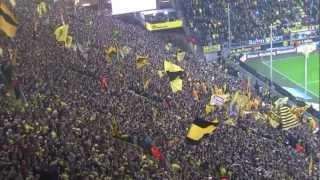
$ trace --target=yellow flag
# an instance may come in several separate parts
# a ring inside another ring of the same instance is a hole
[[[215,107],[209,104],[206,104],[205,110],[206,114],[210,114],[209,113],[213,112],[214,108]]]
[[[233,96],[232,101],[229,103],[234,104],[236,102],[239,96],[239,91],[237,91]]]
[[[54,33],[56,37],[56,40],[59,42],[66,42],[68,37],[69,26],[70,25],[66,24],[64,25],[63,25],[57,28]]]
[[[149,62],[148,57],[142,56],[138,56],[136,60],[136,68],[139,69],[140,69],[149,64]]]
[[[164,70],[167,72],[174,72],[185,71],[179,66],[174,64],[169,61],[165,60],[164,63]]]
[[[313,172],[314,165],[313,160],[312,154],[310,157],[308,170],[309,176],[312,176]]]
[[[45,14],[47,11],[47,7],[46,3],[42,1],[43,2],[40,2],[37,6],[37,12],[39,17],[42,17],[44,13]]]
[[[34,128],[30,125],[26,123],[25,125],[24,123],[24,128],[26,133],[30,133]]]
[[[181,78],[182,74],[184,71],[181,67],[172,63],[168,61],[164,61],[164,69],[167,74],[168,75],[170,80],[170,85],[173,93],[174,92],[181,91],[183,86],[182,85],[182,80]]]
[[[72,36],[68,36],[65,43],[65,46],[69,48],[72,46],[72,40],[73,42]]]
[[[240,107],[240,108],[244,108],[244,110],[249,110],[250,106],[250,101],[249,97],[245,95],[241,95],[239,98],[238,103]]]
[[[174,162],[171,166],[173,171],[175,171],[175,172],[180,170],[181,168],[181,166],[179,164],[175,163]]]
[[[176,79],[172,81],[170,81],[170,85],[172,90],[173,93],[174,91],[174,93],[182,90],[182,80],[179,78]]]
[[[0,57],[3,57],[3,50],[0,46]]]
[[[184,51],[178,51],[176,55],[178,61],[180,61],[184,60],[184,58],[186,54]]]
[[[223,88],[223,93],[227,93],[227,83],[224,83]]]
[[[319,130],[318,124],[314,118],[311,117],[307,119],[309,119],[309,124],[311,129],[313,133],[317,133]]]
[[[206,135],[212,134],[217,128],[218,127],[213,124],[215,123],[203,121],[194,121],[191,125],[187,134],[187,135],[186,139],[188,143],[197,144],[199,143],[202,138]]]
[[[114,137],[120,137],[120,130],[116,121],[114,117],[113,116],[112,120],[111,135]]]
[[[11,38],[15,37],[17,29],[18,23],[15,17],[8,7],[2,2],[0,0],[0,30],[2,30],[7,36]]]
[[[111,46],[111,47],[105,49],[105,52],[107,56],[108,56],[111,60],[113,56],[117,54],[117,48],[115,46]]]
[[[276,128],[280,125],[279,120],[279,116],[275,113],[274,112],[270,112],[268,115],[268,119],[269,123],[273,128]]]
[[[224,125],[225,124],[232,126],[236,126],[236,123],[234,119],[232,118],[230,118],[226,121],[224,121]]]
[[[147,78],[145,78],[144,81],[144,90],[148,89],[149,85],[151,79]]]
[[[283,130],[287,130],[291,128],[293,128],[299,125],[300,124],[298,119],[296,119],[290,110],[291,109],[287,106],[283,106],[279,108],[279,115],[281,122],[282,128]]]

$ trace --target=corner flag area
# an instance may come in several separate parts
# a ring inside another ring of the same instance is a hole
[[[273,56],[273,66],[272,64],[273,72],[273,81],[283,87],[288,87],[300,91],[304,92],[305,88],[304,84],[305,78],[305,69],[304,54],[289,54],[287,55]],[[319,81],[320,77],[319,72],[320,74],[320,61],[319,50],[310,54],[307,64],[308,65],[307,76],[307,95],[310,96],[313,101],[319,101],[320,91],[320,86]],[[270,78],[270,57],[266,57],[262,58],[258,58],[247,61],[247,64],[258,72],[267,77]]]

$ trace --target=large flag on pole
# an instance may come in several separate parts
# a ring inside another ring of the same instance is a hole
[[[205,135],[209,135],[213,133],[217,128],[217,123],[205,121],[205,120],[201,118],[197,118],[191,125],[188,132],[186,137],[186,141],[188,144],[192,144],[194,145],[199,144],[201,140]]]
[[[4,3],[0,1],[0,30],[4,32],[7,36],[11,38],[15,37],[17,29],[18,22],[13,14],[9,9]]]
[[[174,92],[181,91],[182,89],[182,75],[184,71],[181,67],[172,63],[168,61],[164,61],[164,68],[165,72],[168,74],[170,81],[170,85],[173,93]]]

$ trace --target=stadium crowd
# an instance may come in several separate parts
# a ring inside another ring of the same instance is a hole
[[[231,94],[245,88],[245,75],[240,72],[231,73],[233,61],[222,60],[215,62],[206,62],[196,61],[194,56],[188,53],[183,61],[173,61],[184,69],[183,90],[177,93],[172,93],[169,84],[169,79],[161,73],[164,59],[175,59],[177,47],[165,48],[167,43],[159,35],[145,31],[142,27],[102,14],[98,15],[96,11],[87,11],[69,12],[64,14],[64,21],[70,25],[70,32],[77,46],[73,48],[67,48],[56,41],[53,32],[61,23],[61,17],[53,4],[48,14],[38,19],[35,10],[36,4],[17,0],[15,11],[20,20],[19,29],[14,40],[1,37],[0,43],[4,50],[4,55],[1,59],[2,64],[10,61],[9,49],[17,48],[16,79],[20,84],[28,101],[27,105],[17,103],[10,93],[0,97],[0,179],[53,179],[205,179],[264,179],[312,179],[319,170],[316,165],[312,166],[313,173],[309,174],[309,157],[312,156],[315,163],[319,162],[317,151],[320,146],[318,135],[312,134],[309,125],[303,122],[299,126],[288,131],[273,128],[267,123],[264,115],[272,101],[269,90],[261,85],[249,89],[253,99],[259,99],[259,104],[251,107],[251,111],[260,112],[263,117],[257,117],[251,114],[241,115],[238,111],[235,116],[235,124],[231,125],[225,123],[228,119],[228,106],[216,108],[206,116],[204,109],[210,98],[212,87],[224,87],[225,91]],[[189,145],[184,142],[188,128],[196,116],[204,116],[209,120],[219,120],[219,126],[215,133],[196,146]],[[127,47],[128,52],[113,60],[105,55],[105,48],[115,43],[120,47]],[[159,148],[163,157],[158,160],[151,157],[145,148],[140,148],[140,144],[151,144]],[[136,70],[136,54],[148,56],[149,64],[142,70]],[[111,134],[115,121],[122,134],[126,134],[128,141],[122,141]],[[304,151],[299,151],[285,143],[289,139],[296,139]],[[80,48],[80,44],[88,47],[86,51]],[[149,80],[149,85],[145,84],[145,79]],[[118,35],[113,33],[116,28]],[[104,86],[100,85],[103,78]]]
[[[319,1],[311,0],[302,1],[302,0],[293,1],[289,0],[273,1],[260,1],[254,0],[252,1],[230,1],[230,27],[232,43],[236,43],[245,42],[249,40],[262,39],[270,36],[270,25],[274,24],[274,36],[284,35],[288,33],[288,28],[298,25],[316,25],[319,21],[319,10],[315,7],[319,7]],[[185,1],[180,1],[184,17],[187,27],[191,29],[198,39],[199,43],[202,45],[210,44],[223,43],[228,41],[228,1],[212,1],[206,0],[202,1],[198,0],[189,0]]]

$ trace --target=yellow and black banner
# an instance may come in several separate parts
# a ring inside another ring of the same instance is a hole
[[[164,30],[179,28],[182,28],[183,26],[183,21],[181,20],[177,20],[173,21],[167,22],[156,23],[152,23],[146,22],[145,26],[147,30],[151,31]]]
[[[290,111],[289,107],[285,106],[281,106],[283,107],[280,107],[279,111],[279,115],[281,120],[282,129],[284,130],[288,130],[299,125],[299,122],[293,115]]]
[[[217,129],[218,123],[216,122],[209,122],[204,120],[200,118],[197,118],[191,125],[188,132],[186,137],[186,141],[188,144],[195,145],[199,144],[204,136],[212,134]]]
[[[15,37],[17,29],[18,23],[14,15],[13,14],[6,5],[2,2],[0,2],[0,30],[2,30],[7,36],[11,38]]]
[[[220,51],[221,51],[221,45],[220,44],[216,44],[216,45],[203,46],[203,52],[206,53],[214,53]]]
[[[181,67],[170,62],[165,60],[164,63],[164,69],[168,76],[169,76],[170,84],[172,91],[173,92],[175,93],[182,90],[183,85],[182,84],[182,79],[184,71]]]

